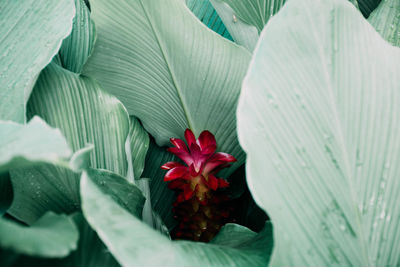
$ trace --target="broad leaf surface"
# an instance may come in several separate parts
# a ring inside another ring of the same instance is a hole
[[[210,0],[210,1],[228,30],[232,37],[235,42],[236,43],[244,47],[250,51],[251,53],[254,49],[259,37],[258,31],[256,27],[243,22],[242,20],[236,17],[235,13],[231,7],[223,1],[219,0]]]
[[[206,26],[229,40],[233,40],[229,32],[226,28],[220,17],[219,17],[210,0],[186,0],[186,4],[188,7]]]
[[[72,250],[76,249],[79,237],[79,233],[72,219],[64,215],[59,215],[49,212],[41,218],[30,227],[23,226],[12,221],[0,217],[0,247],[6,250],[10,250],[14,252],[32,256],[45,257],[63,257],[68,255]]]
[[[81,186],[82,206],[84,214],[89,223],[96,231],[105,244],[121,265],[128,266],[155,266],[160,264],[167,266],[266,266],[268,262],[268,247],[270,243],[270,229],[266,228],[261,233],[250,239],[244,238],[237,238],[244,241],[236,243],[233,247],[201,243],[185,242],[182,241],[174,242],[149,227],[134,216],[124,209],[113,200],[113,195],[105,195],[98,186],[92,181],[97,178],[83,174],[81,181]],[[133,188],[134,184],[129,186]]]
[[[383,38],[393,45],[400,47],[400,1],[396,0],[387,0],[382,2],[369,17],[368,20],[381,35]]]
[[[80,73],[87,59],[90,55],[93,49],[96,35],[95,30],[95,26],[93,22],[90,18],[90,12],[88,8],[83,0],[75,0],[76,15],[73,20],[73,25],[71,34],[62,42],[62,45],[58,54],[58,59],[61,66],[71,71],[76,73]]]
[[[72,0],[49,1],[45,0],[21,0],[19,1],[0,1],[0,8],[0,100],[0,119],[5,120],[11,120],[22,123],[25,122],[25,105],[39,72],[48,64],[59,49],[62,41],[68,35],[71,30],[73,17],[75,13]]]
[[[136,0],[132,1],[120,0],[113,1],[103,0],[91,1],[92,18],[95,22],[98,35],[94,51],[84,68],[84,73],[97,79],[104,88],[119,98],[131,114],[138,117],[147,131],[154,137],[159,145],[166,145],[171,137],[183,137],[185,128],[191,128],[197,136],[206,128],[216,136],[219,150],[232,154],[238,159],[239,164],[244,161],[244,154],[237,143],[235,110],[241,83],[245,73],[250,55],[246,50],[223,38],[203,25],[190,11],[182,0]]]
[[[398,230],[400,211],[399,201],[400,187],[399,178],[400,139],[398,133],[400,122],[398,118],[400,103],[400,90],[398,79],[400,72],[400,50],[384,41],[353,5],[343,0],[291,0],[267,26],[263,32],[244,83],[238,110],[238,127],[241,144],[247,153],[247,179],[255,200],[268,212],[274,225],[274,252],[271,266],[396,266],[400,264],[400,234]]]
[[[125,146],[129,131],[129,117],[123,105],[114,97],[103,91],[94,80],[87,77],[83,77],[62,68],[52,62],[41,74],[28,104],[29,116],[36,114],[40,115],[51,125],[59,128],[65,136],[68,142],[75,152],[89,144],[94,144],[94,149],[90,154],[90,167],[106,169],[125,176],[129,165],[126,157]],[[79,183],[80,175],[66,168],[49,165],[26,169],[13,170],[12,177],[14,192],[14,201],[10,211],[12,215],[25,222],[31,223],[48,210],[70,213],[79,209]]]
[[[27,125],[18,124],[13,122],[0,121],[0,172],[8,171],[8,169],[27,166],[42,162],[55,163],[63,164],[71,156],[72,152],[67,143],[60,130],[52,128],[48,125],[39,117],[33,117]]]

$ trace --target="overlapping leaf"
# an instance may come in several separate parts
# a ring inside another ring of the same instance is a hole
[[[229,32],[226,28],[220,17],[219,17],[210,0],[186,0],[186,4],[191,11],[208,27],[222,36],[230,40],[233,40]]]
[[[154,136],[159,145],[166,145],[170,137],[183,137],[184,129],[191,128],[197,136],[205,129],[210,130],[216,137],[220,150],[232,154],[238,158],[239,164],[244,161],[244,156],[237,142],[234,113],[242,79],[247,68],[249,54],[246,50],[219,36],[200,23],[181,0],[136,0],[132,1],[120,0],[112,1],[96,0],[91,2],[92,18],[95,22],[98,35],[94,51],[84,68],[84,73],[97,79],[104,88],[116,96],[124,103],[130,114],[138,117],[150,134]]]
[[[399,128],[400,89],[398,79],[400,72],[400,49],[387,44],[352,5],[343,0],[291,0],[265,28],[244,83],[238,111],[239,134],[241,143],[248,154],[247,171],[248,183],[257,202],[268,212],[274,224],[274,252],[272,259],[272,266],[302,265],[307,266],[395,266],[400,264],[400,248],[397,244],[400,237],[398,229],[400,212],[398,204],[400,188],[399,178],[400,170],[398,163],[400,147]]]
[[[394,0],[389,0],[385,1],[382,1],[378,8],[372,13],[368,19],[371,24],[380,33],[383,38],[393,45],[400,47],[400,1]]]
[[[116,203],[113,199],[114,195],[105,195],[93,181],[97,177],[84,174],[81,180],[81,191],[83,212],[89,223],[96,231],[120,264],[127,266],[155,266],[159,264],[167,266],[266,266],[268,262],[271,240],[269,235],[270,233],[270,228],[266,228],[259,234],[254,237],[250,236],[246,232],[246,237],[237,238],[237,242],[232,247],[189,242],[174,242],[150,228]],[[126,186],[135,187],[126,182]],[[232,240],[237,237],[231,236]]]
[[[80,73],[87,59],[90,55],[92,51],[94,46],[95,36],[96,36],[94,23],[90,18],[90,12],[88,8],[83,0],[75,0],[76,14],[73,21],[73,26],[71,34],[62,42],[62,45],[56,59],[59,64],[63,67],[71,71],[76,73]]]
[[[123,105],[116,99],[103,91],[94,80],[68,71],[53,63],[41,73],[28,105],[29,115],[37,114],[43,117],[49,124],[60,128],[74,151],[85,147],[88,143],[93,144],[95,148],[90,155],[90,167],[107,169],[124,176],[127,174],[128,166],[125,150],[125,146],[129,131],[129,117]],[[62,168],[55,166],[47,165],[23,170],[13,170],[11,177],[14,189],[14,201],[10,211],[12,215],[27,223],[31,223],[49,209],[58,212],[72,212],[79,209],[79,175],[66,168]]]
[[[72,20],[75,13],[72,0],[49,1],[43,0],[23,0],[19,1],[0,1],[0,74],[0,119],[5,120],[12,120],[18,122],[25,122],[25,105],[40,71],[50,62],[52,58],[57,52],[63,39],[68,36],[72,26]]]

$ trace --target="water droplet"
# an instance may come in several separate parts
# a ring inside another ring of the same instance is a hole
[[[385,211],[382,211],[379,217],[380,219],[384,219],[386,214]]]
[[[339,227],[341,231],[345,231],[346,230],[346,226],[344,225],[340,225]]]
[[[233,22],[236,23],[237,22],[237,18],[234,14],[233,16]]]

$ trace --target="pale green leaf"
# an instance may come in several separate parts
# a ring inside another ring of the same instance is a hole
[[[236,43],[245,47],[251,52],[253,51],[257,42],[259,37],[257,28],[255,26],[244,23],[241,19],[237,18],[233,10],[229,5],[222,1],[218,0],[210,0],[213,6],[218,13],[225,25],[232,37]]]
[[[25,105],[33,87],[35,81],[39,73],[51,60],[60,48],[62,40],[67,37],[71,30],[73,17],[75,13],[72,0],[49,1],[45,0],[22,0],[18,1],[0,1],[0,100],[0,119],[5,120],[11,120],[22,123],[25,122]]]
[[[69,254],[71,251],[76,249],[79,236],[77,229],[73,221],[68,217],[64,215],[59,215],[49,212],[39,219],[36,223],[29,227],[24,226],[0,217],[0,247],[6,250],[10,250],[14,252],[32,256],[45,257],[63,257]]]
[[[61,66],[71,71],[76,73],[80,73],[87,59],[90,55],[94,46],[95,38],[96,34],[95,31],[95,27],[93,22],[90,18],[90,12],[88,8],[83,0],[75,0],[76,15],[73,21],[73,25],[71,34],[63,41],[58,56],[59,62]]]
[[[28,105],[29,115],[38,114],[44,118],[50,125],[60,128],[74,151],[84,148],[87,144],[94,144],[94,150],[90,151],[90,164],[86,163],[89,167],[107,169],[123,176],[127,175],[128,165],[125,150],[125,145],[129,131],[129,117],[123,105],[114,97],[104,92],[94,80],[68,71],[53,63],[41,73]],[[14,216],[27,223],[31,223],[48,210],[59,212],[69,213],[79,209],[79,182],[80,176],[68,168],[61,168],[57,166],[48,165],[27,169],[13,170],[11,178],[14,190],[14,202],[9,212]],[[81,158],[84,162],[89,160]]]
[[[150,139],[148,134],[141,125],[139,121],[135,117],[131,116],[130,118],[130,122],[129,135],[127,141],[129,142],[125,145],[131,146],[126,148],[127,156],[127,160],[133,162],[128,166],[133,169],[127,171],[132,173],[127,176],[132,176],[135,180],[140,178],[143,172],[145,164],[146,155],[149,147]]]
[[[203,25],[190,11],[182,0],[136,0],[132,1],[118,0],[114,1],[102,0],[91,1],[92,18],[95,22],[98,35],[94,51],[84,68],[84,73],[97,79],[104,88],[116,96],[124,103],[130,114],[138,117],[147,131],[154,136],[159,145],[166,145],[171,137],[182,137],[186,128],[191,128],[197,136],[206,128],[216,136],[219,150],[232,154],[239,160],[237,166],[244,161],[244,154],[237,143],[235,110],[238,96],[250,55],[246,50],[223,38]]]
[[[34,117],[27,125],[18,124],[13,122],[0,121],[0,172],[6,171],[12,168],[28,166],[42,162],[62,164],[65,164],[66,160],[71,156],[72,152],[62,134],[58,129],[54,129],[48,126],[43,120],[38,117]]]
[[[220,17],[219,17],[210,0],[185,0],[188,7],[206,26],[229,40],[233,40],[229,32],[226,28]]]
[[[398,266],[400,262],[400,233],[398,229],[400,213],[399,199],[400,191],[399,175],[400,141],[399,135],[400,91],[398,80],[400,73],[400,50],[384,41],[354,6],[344,0],[291,0],[269,23],[263,31],[249,70],[244,82],[238,110],[238,125],[240,141],[247,154],[247,177],[249,186],[257,203],[267,211],[274,225],[274,251],[271,264],[277,266]]]
[[[381,4],[371,14],[368,19],[371,24],[380,33],[383,38],[393,45],[400,47],[400,1],[396,0],[386,0],[381,2]]]
[[[152,229],[113,201],[113,196],[107,195],[101,192],[100,188],[92,181],[97,178],[83,174],[81,181],[81,186],[82,206],[84,214],[89,223],[96,231],[105,244],[122,266],[156,266],[160,264],[166,266],[266,266],[268,262],[268,248],[270,241],[269,231],[267,228],[259,234],[251,239],[247,239],[237,243],[233,247],[183,241],[174,242]],[[134,184],[129,186],[133,188]]]

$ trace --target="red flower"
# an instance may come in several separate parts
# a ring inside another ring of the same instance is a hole
[[[178,195],[176,204],[190,199],[196,197],[200,203],[204,204],[209,200],[208,194],[210,190],[216,191],[219,188],[224,188],[228,186],[228,182],[221,178],[217,178],[215,175],[220,169],[227,167],[236,160],[232,155],[220,152],[215,153],[217,147],[215,137],[208,131],[203,131],[197,140],[190,129],[186,129],[185,134],[187,145],[181,139],[171,138],[170,141],[175,147],[168,148],[168,151],[174,154],[182,160],[186,165],[176,162],[168,162],[161,166],[162,169],[168,170],[163,181],[171,181],[169,188],[183,191]]]

